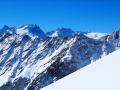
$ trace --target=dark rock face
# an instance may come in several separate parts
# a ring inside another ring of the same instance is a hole
[[[37,37],[33,39],[28,35],[25,35],[21,36],[16,34],[7,33],[3,35],[0,36],[0,71],[1,69],[0,76],[0,81],[3,76],[7,76],[5,77],[8,78],[8,81],[4,83],[4,84],[0,86],[0,90],[24,90],[26,87],[26,90],[39,90],[44,87],[56,81],[85,66],[95,61],[100,58],[104,55],[106,55],[112,52],[120,47],[120,31],[116,31],[111,34],[101,38],[101,39],[97,40],[89,38],[82,34],[78,33],[77,32],[74,36],[60,37],[62,36],[52,37],[47,37],[46,39],[42,40],[38,37],[37,39]],[[32,28],[33,26],[29,28],[31,28],[33,30],[37,28],[39,27],[35,26]]]
[[[9,82],[8,82],[1,87],[0,86],[0,90],[24,90],[24,86],[25,88],[28,83],[29,81],[30,83],[29,79],[25,78],[18,78],[20,79],[16,79],[13,83]]]
[[[110,39],[115,40],[120,39],[120,30],[114,32],[107,38]]]
[[[25,78],[18,78],[20,79],[16,79],[13,83],[11,89],[12,90],[23,90],[24,88],[24,86],[25,88],[30,81],[29,79]]]
[[[10,82],[8,82],[5,84],[1,87],[0,86],[0,90],[11,90],[12,86],[12,83]]]

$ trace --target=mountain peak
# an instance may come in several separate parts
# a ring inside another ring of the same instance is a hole
[[[7,32],[12,33],[14,32],[13,28],[6,25],[4,25],[3,28],[0,29],[0,34],[9,33]]]
[[[18,28],[28,28],[39,27],[37,24],[26,24],[18,26]]]
[[[10,27],[6,25],[4,25],[2,29],[6,30],[10,29]]]
[[[75,33],[72,29],[66,28],[59,28],[54,31],[48,32],[47,31],[48,36],[53,37],[61,36],[62,37],[74,36],[75,34]]]
[[[34,36],[41,37],[39,38],[45,39],[46,38],[46,34],[42,31],[38,25],[34,24],[25,24],[27,25],[22,25],[17,28],[16,33],[20,35],[29,34],[30,36],[30,34]]]
[[[120,39],[120,28],[119,30],[115,31],[110,35],[108,37],[108,41],[113,40],[115,40]]]
[[[8,33],[17,34],[22,36],[25,35],[29,35],[31,37],[38,37],[42,39],[45,39],[47,36],[46,35],[38,25],[34,24],[24,24],[26,25],[21,25],[17,27],[13,28],[6,25],[3,25],[5,26],[1,29],[0,30],[0,34]]]

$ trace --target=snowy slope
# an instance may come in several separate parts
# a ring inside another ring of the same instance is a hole
[[[87,66],[82,69],[81,69],[62,79],[51,85],[49,85],[49,86],[42,89],[40,90],[120,90],[120,62],[119,57],[120,59],[120,50],[118,50],[112,53],[107,56],[106,56],[98,61],[97,60],[94,64],[93,62],[92,64]]]

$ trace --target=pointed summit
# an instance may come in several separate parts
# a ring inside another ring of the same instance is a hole
[[[2,29],[5,30],[9,30],[11,28],[9,26],[5,25],[4,25]]]
[[[5,24],[1,30],[0,28],[0,34],[9,33],[13,33],[14,31],[14,29],[13,28],[6,25]]]
[[[16,33],[20,35],[28,34],[28,35],[32,34],[31,35],[40,37],[41,39],[45,39],[47,37],[45,33],[41,30],[39,26],[35,24],[25,24],[27,25],[23,25],[17,28]]]
[[[47,35],[51,37],[55,37],[59,36],[63,37],[74,36],[75,34],[74,30],[73,32],[72,29],[66,28],[59,28],[57,29],[56,30],[51,32],[47,32]]]
[[[120,39],[120,29],[116,31],[112,33],[112,34],[108,36],[108,40],[115,40]]]

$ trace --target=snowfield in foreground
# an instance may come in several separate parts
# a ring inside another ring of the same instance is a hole
[[[119,71],[120,67],[120,50],[118,50],[112,53],[107,56],[104,57],[100,60],[96,61],[96,62],[89,65],[79,70],[74,73],[71,73],[73,74],[66,76],[68,77],[63,78],[60,80],[50,85],[49,86],[42,89],[40,90],[120,90],[120,69]]]

